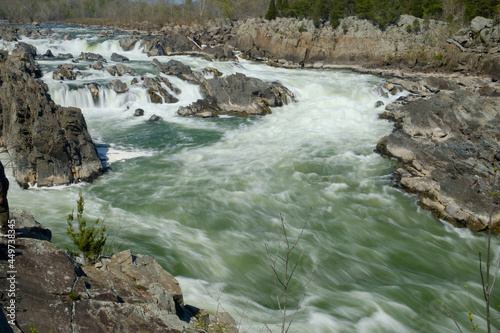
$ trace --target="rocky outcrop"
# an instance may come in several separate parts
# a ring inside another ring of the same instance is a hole
[[[11,217],[15,222],[15,255],[14,264],[16,273],[10,273],[8,251],[8,240],[3,237],[0,241],[0,275],[0,304],[3,312],[0,318],[0,332],[29,332],[29,325],[41,332],[145,332],[206,332],[189,323],[200,312],[198,308],[184,304],[182,292],[176,279],[162,268],[151,256],[135,255],[128,251],[121,252],[105,258],[94,265],[81,266],[74,261],[63,251],[50,242],[51,232],[33,219],[28,212],[17,210],[11,210]],[[237,332],[233,318],[225,316],[224,326],[228,332]],[[10,282],[15,280],[15,295],[9,294]],[[9,307],[13,303],[15,307],[15,317],[10,316]],[[219,315],[219,324],[223,317]]]
[[[125,52],[134,48],[136,43],[140,41],[140,49],[149,56],[156,56],[165,55],[169,56],[174,55],[187,55],[203,57],[209,60],[228,61],[238,61],[231,48],[226,45],[222,45],[203,47],[187,35],[178,33],[170,33],[166,34],[163,34],[157,37],[140,39],[137,37],[125,37],[119,40],[120,45]]]
[[[177,60],[169,60],[166,64],[162,63],[156,59],[151,62],[155,66],[163,73],[167,75],[172,75],[178,77],[183,80],[196,84],[200,84],[204,81],[204,77],[201,73],[193,71],[190,67]]]
[[[294,98],[292,93],[278,82],[268,83],[256,78],[248,77],[241,73],[237,73],[226,77],[216,77],[203,82],[200,89],[202,94],[206,100],[199,100],[189,106],[180,108],[178,114],[185,116],[197,116],[204,117],[211,116],[213,117],[219,114],[240,115],[265,115],[271,113],[270,107],[275,107],[282,106]]]
[[[395,132],[379,140],[376,148],[382,155],[400,160],[403,164],[394,172],[398,183],[407,191],[419,194],[422,198],[419,202],[421,206],[432,211],[438,217],[449,221],[458,226],[467,227],[474,231],[485,230],[488,222],[491,205],[490,189],[495,167],[500,159],[500,144],[498,140],[498,128],[500,128],[500,98],[486,98],[473,93],[458,89],[452,93],[442,93],[434,95],[428,99],[420,99],[406,105],[391,105],[386,115],[395,121]],[[493,207],[496,214],[493,219],[493,228],[500,232],[500,200],[496,196]]]
[[[34,186],[48,186],[73,183],[83,181],[92,181],[104,171],[95,146],[88,132],[86,123],[80,109],[74,108],[66,108],[55,104],[51,99],[46,85],[36,78],[42,74],[34,61],[34,51],[30,48],[20,47],[9,56],[4,53],[0,65],[0,114],[1,144],[5,146],[10,156],[16,181],[23,187]]]
[[[180,90],[174,87],[167,78],[158,76],[153,78],[151,77],[145,77],[143,81],[143,85],[146,89],[152,103],[158,103],[156,104],[167,103],[177,103],[179,100],[169,92],[169,90],[176,93],[176,94],[180,94]]]
[[[132,69],[129,67],[125,65],[121,64],[117,64],[117,65],[110,66],[105,69],[113,76],[117,76],[115,75],[121,76],[132,73]],[[96,69],[99,69],[97,68],[93,67]]]
[[[82,52],[79,56],[79,58],[77,59],[83,60],[87,60],[97,62],[97,61],[105,63],[106,62],[107,62],[105,58],[101,55],[89,52]]]

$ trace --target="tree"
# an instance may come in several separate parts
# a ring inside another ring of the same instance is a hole
[[[274,279],[276,302],[281,315],[281,332],[284,333],[288,332],[296,316],[299,312],[303,301],[307,293],[315,267],[310,271],[307,280],[304,284],[294,283],[293,279],[298,273],[298,269],[302,264],[303,256],[305,252],[304,250],[297,254],[297,246],[304,234],[305,229],[309,221],[310,214],[305,221],[296,239],[292,240],[288,234],[285,222],[284,216],[281,214],[281,234],[276,249],[271,249],[269,245],[265,243],[266,253],[266,262],[272,272]],[[295,302],[295,307],[290,304]],[[296,294],[300,294],[297,298]],[[271,331],[267,325],[265,326]]]
[[[78,224],[78,228],[76,231],[73,225],[74,221],[74,210],[68,215],[67,220],[68,227],[67,232],[74,244],[82,254],[84,259],[84,263],[86,264],[94,262],[101,256],[107,239],[107,235],[105,235],[106,228],[101,222],[100,229],[99,227],[100,219],[98,219],[89,227],[87,227],[87,222],[83,216],[84,208],[84,201],[81,191],[77,203],[77,213],[76,220]]]
[[[267,12],[265,16],[265,19],[270,20],[274,20],[277,16],[277,12],[275,2],[274,0],[270,0],[269,7]]]

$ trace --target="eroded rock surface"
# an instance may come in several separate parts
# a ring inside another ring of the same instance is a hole
[[[87,125],[80,109],[69,107],[62,107],[54,103],[48,93],[48,87],[38,79],[42,75],[34,60],[36,50],[30,47],[21,46],[10,55],[3,52],[0,63],[0,114],[1,144],[7,148],[13,167],[15,179],[22,187],[35,186],[48,186],[73,183],[83,181],[91,181],[103,173],[103,166],[98,156],[96,148],[87,130]]]
[[[51,232],[33,219],[27,211],[11,210],[11,219],[15,220],[16,229],[15,252],[15,265],[16,273],[8,274],[9,266],[7,253],[8,240],[3,237],[0,241],[0,303],[2,310],[0,317],[0,332],[29,332],[28,326],[33,326],[40,332],[149,332],[205,332],[189,323],[194,315],[200,312],[196,307],[184,305],[183,295],[176,279],[162,268],[152,257],[143,255],[134,255],[127,251],[118,253],[94,265],[80,266],[70,259],[66,253],[50,242]],[[229,316],[219,317],[219,323],[224,323],[229,332],[237,332],[234,320]],[[13,325],[7,323],[10,319],[8,309],[11,299],[15,300],[16,315]],[[8,293],[10,280],[6,279],[15,274],[16,288],[15,297],[10,297]]]
[[[448,94],[436,94],[428,99],[420,99],[406,105],[392,106],[388,112],[390,118],[395,121],[395,132],[379,140],[377,150],[383,155],[397,159],[403,162],[394,173],[400,185],[410,192],[417,193],[422,196],[420,203],[424,208],[429,209],[437,216],[453,223],[458,226],[466,226],[474,231],[485,230],[488,221],[491,204],[491,197],[489,193],[494,172],[494,168],[500,159],[499,129],[500,125],[500,98],[487,98],[460,89]],[[495,196],[494,207],[495,215],[493,219],[494,229],[500,232],[500,200]]]

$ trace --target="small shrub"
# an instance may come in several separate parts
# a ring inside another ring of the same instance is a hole
[[[75,301],[80,299],[80,295],[77,293],[73,291],[67,296],[72,300]]]
[[[434,57],[433,59],[437,61],[441,61],[443,58],[443,54],[441,53],[437,54],[439,55],[434,56]]]
[[[81,252],[83,256],[85,264],[95,262],[102,254],[106,242],[107,236],[105,235],[106,227],[101,223],[100,229],[99,227],[100,219],[98,219],[89,227],[87,226],[87,222],[83,216],[84,206],[84,201],[81,191],[77,203],[77,214],[76,219],[78,226],[76,231],[73,225],[74,221],[74,210],[68,215],[67,220],[68,227],[67,232],[74,244]]]
[[[39,333],[39,332],[35,327],[34,325],[30,325],[32,326],[28,326],[29,333]]]

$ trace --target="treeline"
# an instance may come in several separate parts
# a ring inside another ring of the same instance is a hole
[[[341,17],[356,16],[373,21],[381,27],[396,22],[399,16],[403,14],[409,14],[420,18],[445,20],[450,23],[463,24],[478,16],[500,19],[500,0],[295,0],[270,0],[268,10],[265,17],[269,19],[280,17],[312,18],[317,25],[327,21],[336,27]]]
[[[234,19],[250,17],[263,17],[267,8],[268,0],[24,0],[20,1],[6,0],[0,0],[0,19],[16,22],[37,22],[62,21],[116,24],[140,23],[154,25],[163,25],[169,23],[189,23],[195,21],[201,21],[220,18],[229,19]]]
[[[182,23],[201,22],[214,19],[236,19],[254,17],[264,17],[271,19],[283,17],[312,18],[317,25],[327,22],[335,26],[342,17],[355,16],[368,19],[383,27],[396,21],[401,14],[408,14],[421,18],[446,20],[450,23],[463,24],[478,16],[500,19],[500,0],[24,0],[20,1],[0,0],[0,19],[16,22],[32,22],[65,21],[80,23],[154,25],[159,26],[171,23]]]

